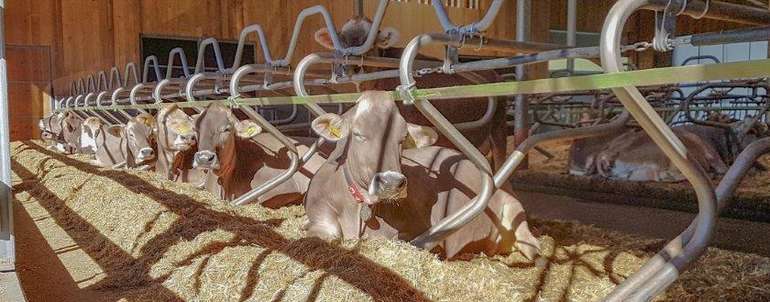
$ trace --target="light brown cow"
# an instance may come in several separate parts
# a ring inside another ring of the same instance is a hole
[[[481,151],[489,155],[493,169],[499,168],[506,159],[506,147],[507,129],[505,107],[506,103],[504,98],[497,98],[495,113],[489,122],[477,128],[460,130],[462,134],[473,144],[480,147]],[[470,99],[438,101],[432,103],[448,120],[454,123],[471,122],[479,119],[487,112],[488,98],[474,98]],[[338,34],[343,47],[357,46],[362,45],[371,29],[372,22],[364,17],[354,17],[345,23]],[[379,32],[373,52],[380,56],[395,58],[400,58],[403,49],[393,48],[398,42],[400,34],[397,30],[391,27],[383,27]],[[417,88],[431,88],[475,84],[460,75],[431,74],[417,78]],[[401,84],[399,78],[393,78],[365,82],[360,85],[360,90],[393,90]],[[399,109],[403,117],[409,122],[425,126],[431,126],[430,122],[413,106],[404,106],[399,103]],[[321,45],[329,49],[334,49],[328,30],[325,26],[315,33],[315,40]],[[493,71],[482,71],[475,73],[487,82],[497,82],[502,79]],[[454,148],[453,144],[442,135],[437,142],[437,145]],[[418,56],[418,59],[432,59],[424,56]],[[349,69],[348,74],[357,72]]]
[[[57,145],[61,152],[72,154],[79,152],[81,143],[80,142],[81,129],[83,120],[80,116],[71,111],[69,111],[64,113],[61,119],[61,131],[60,140]]]
[[[94,165],[113,168],[125,165],[129,168],[142,168],[155,158],[151,143],[154,141],[152,127],[154,123],[152,116],[142,114],[129,120],[125,126],[119,125],[105,125],[100,119],[93,117],[87,118],[84,123],[81,135],[81,144],[80,148],[94,153],[95,157]]]
[[[156,117],[156,132],[158,156],[156,163],[156,172],[173,181],[190,183],[199,188],[204,188],[211,175],[206,171],[199,169],[193,168],[193,163],[194,155],[197,151],[196,135],[193,122],[194,118],[185,113],[175,104],[169,104],[162,108],[158,113]]]
[[[61,137],[62,129],[62,120],[64,116],[64,112],[55,112],[50,115],[41,119],[38,125],[41,132],[41,138],[46,141],[56,144],[57,143],[63,143],[63,138]]]
[[[195,155],[194,166],[198,168],[209,169],[219,178],[215,186],[207,185],[208,190],[226,200],[233,200],[254,188],[278,176],[289,167],[290,161],[286,147],[270,134],[262,133],[261,127],[249,120],[239,121],[230,109],[219,103],[212,103],[195,119],[195,127],[198,138],[198,151]],[[306,191],[311,177],[325,159],[317,153],[291,178],[258,198],[257,202],[269,207],[278,207],[299,201]],[[300,156],[305,154],[313,139],[306,139],[301,143],[293,140]]]
[[[605,148],[587,161],[589,168],[589,174],[594,172],[606,178],[635,181],[679,182],[686,179],[681,173],[671,162],[660,149],[644,131],[637,129],[625,132],[608,143]],[[708,172],[722,174],[727,171],[727,167],[714,147],[695,134],[682,127],[674,127],[672,132],[684,143],[688,151],[688,157],[695,161]]]
[[[404,240],[410,240],[424,232],[439,221],[465,207],[480,190],[481,180],[478,169],[460,153],[444,147],[428,146],[436,141],[438,135],[430,128],[407,123],[401,115],[389,92],[367,91],[361,96],[356,106],[342,116],[327,113],[313,121],[313,129],[327,140],[336,141],[336,149],[312,180],[305,199],[305,206],[309,221],[305,227],[309,235],[329,240],[338,238],[353,239],[368,235]],[[530,232],[522,206],[508,190],[497,190],[493,195],[486,210],[467,225],[444,239],[439,245],[448,259],[465,252],[507,253],[514,244],[530,260],[539,252],[539,242]]]

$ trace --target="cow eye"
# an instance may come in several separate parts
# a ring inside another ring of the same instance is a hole
[[[353,134],[356,140],[361,141],[365,141],[366,139],[366,137],[364,135],[359,132],[354,131]]]

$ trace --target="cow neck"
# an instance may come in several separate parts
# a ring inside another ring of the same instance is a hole
[[[118,153],[117,155],[123,156],[125,160],[126,156],[122,151],[122,146],[124,137],[118,137],[113,135],[106,129],[105,125],[101,125],[100,130],[102,139],[101,142],[98,142],[97,146],[103,146],[104,154],[108,156],[111,164],[117,164],[122,160],[116,159],[116,154],[113,154],[113,150],[108,147],[116,145],[119,147],[117,149]],[[115,141],[118,144],[110,144]]]
[[[219,162],[220,166],[216,173],[218,177],[222,178],[222,183],[227,184],[231,183],[229,180],[234,176],[237,168],[238,158],[238,153],[239,145],[242,145],[241,139],[234,135],[236,134],[231,134],[232,136],[228,143],[225,144],[222,148],[221,156],[219,156]]]
[[[354,179],[350,170],[350,164],[347,160],[349,153],[349,142],[346,138],[344,141],[337,142],[344,144],[344,152],[338,157],[337,162],[342,166],[343,174],[348,193],[350,193],[352,198],[359,204],[370,204],[363,192],[367,191]]]

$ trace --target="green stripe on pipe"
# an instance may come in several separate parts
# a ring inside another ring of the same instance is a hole
[[[519,82],[508,82],[423,89],[416,89],[412,93],[415,98],[427,98],[433,100],[525,94],[554,93],[614,88],[628,86],[650,86],[707,81],[741,79],[770,77],[770,59],[740,62],[660,68],[616,73],[535,80]],[[235,107],[242,105],[280,105],[318,103],[354,103],[361,93],[348,93],[346,94],[318,95],[303,97],[298,96],[276,97],[242,98],[208,101],[180,102],[174,103],[181,107],[203,107],[213,102],[222,102]],[[166,104],[139,104],[137,105],[95,106],[72,108],[67,109],[82,110],[114,110],[137,109],[158,109]],[[393,92],[395,100],[401,100],[400,94]]]

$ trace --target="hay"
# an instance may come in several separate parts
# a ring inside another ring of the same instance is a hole
[[[167,182],[151,172],[103,170],[88,165],[82,156],[66,157],[50,152],[36,142],[12,143],[15,179],[14,192],[17,205],[33,217],[50,217],[86,256],[82,263],[94,262],[99,271],[79,285],[102,301],[247,301],[516,301],[539,300],[596,301],[605,295],[620,281],[634,271],[661,245],[660,241],[644,239],[568,222],[532,220],[535,231],[541,234],[544,258],[531,263],[518,253],[507,256],[486,257],[467,255],[467,261],[442,261],[434,255],[403,242],[374,239],[331,243],[304,237],[300,230],[305,210],[299,206],[270,210],[257,206],[233,207],[187,185]],[[680,301],[702,299],[714,301],[770,299],[770,260],[759,256],[711,249],[661,300]],[[30,264],[19,268],[23,284],[46,281],[24,277],[34,271],[51,269]],[[47,236],[49,246],[59,245],[57,236]],[[65,268],[73,271],[77,264]],[[18,238],[23,247],[25,238]]]

